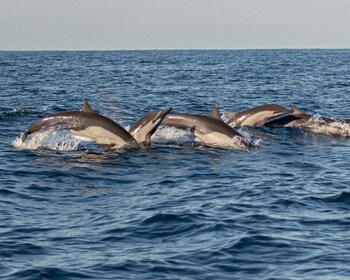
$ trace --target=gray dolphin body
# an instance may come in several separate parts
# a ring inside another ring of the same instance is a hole
[[[345,124],[350,126],[350,119],[344,119],[321,117],[316,118],[312,115],[307,114],[303,112],[298,108],[295,105],[291,105],[291,112],[290,114],[274,120],[267,122],[264,126],[271,127],[296,127],[303,128],[310,131],[325,134],[336,134],[343,135],[346,133],[341,125]]]
[[[290,113],[291,111],[279,105],[275,104],[266,104],[249,109],[241,112],[237,112],[225,111],[224,113],[228,120],[225,122],[230,126],[234,127],[239,126],[263,126],[266,122],[275,117]]]
[[[191,133],[205,144],[209,145],[225,147],[234,147],[233,139],[235,136],[239,136],[243,139],[245,138],[238,132],[225,123],[220,119],[216,117],[196,114],[170,114],[165,117],[161,125],[166,126],[174,127],[182,129],[190,129]]]
[[[138,147],[140,143],[148,145],[151,137],[163,119],[171,110],[170,108],[149,113],[133,126],[132,132],[129,132],[117,123],[110,119],[94,112],[86,100],[84,100],[82,109],[79,111],[71,111],[60,113],[41,119],[28,128],[26,130],[22,135],[22,141],[25,141],[28,135],[38,131],[57,130],[68,129],[75,135],[85,137],[95,141],[98,145],[103,145],[123,147]]]

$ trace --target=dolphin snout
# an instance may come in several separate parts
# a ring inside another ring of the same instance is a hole
[[[161,110],[158,114],[156,118],[152,121],[153,123],[160,119],[163,120],[169,113],[173,108],[171,107],[167,107],[169,108],[163,109]]]

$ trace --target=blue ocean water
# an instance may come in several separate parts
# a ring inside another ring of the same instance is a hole
[[[132,150],[121,153],[104,152],[65,133],[45,135],[35,149],[26,149],[15,144],[18,136],[33,122],[47,115],[80,108],[83,97],[88,98],[93,108],[127,127],[151,110],[173,106],[173,112],[208,114],[215,103],[222,110],[237,111],[268,103],[276,103],[287,107],[294,103],[310,114],[349,118],[350,96],[350,50],[240,50],[204,51],[183,51],[37,52],[0,52],[0,279],[15,279],[349,279],[350,275],[350,170],[350,138],[309,134],[294,128],[245,128],[241,130],[259,142],[258,148],[247,151],[207,148],[193,144],[193,139],[174,130],[159,129],[150,149]]]

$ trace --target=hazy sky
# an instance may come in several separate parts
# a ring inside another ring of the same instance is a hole
[[[285,48],[350,48],[350,0],[0,0],[0,50],[84,50],[151,49],[200,49]]]

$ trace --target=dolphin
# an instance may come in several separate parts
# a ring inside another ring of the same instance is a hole
[[[293,105],[291,105],[291,110],[289,114],[280,118],[277,118],[273,120],[266,123],[265,126],[272,127],[282,127],[280,126],[287,127],[301,127],[305,126],[311,121],[312,115],[306,114],[300,110],[297,106]]]
[[[241,112],[237,112],[225,111],[224,114],[227,119],[226,123],[232,127],[243,126],[263,126],[266,122],[275,117],[290,113],[291,111],[279,105],[275,104],[266,104],[249,109]]]
[[[22,141],[25,141],[28,135],[38,131],[57,130],[68,129],[75,135],[85,137],[91,139],[100,145],[123,147],[137,147],[141,144],[149,145],[149,141],[152,135],[156,130],[165,116],[171,111],[171,107],[163,110],[159,110],[150,113],[145,116],[139,121],[133,125],[132,132],[127,131],[125,128],[108,118],[95,112],[91,107],[85,98],[81,110],[64,112],[49,116],[39,120],[25,130],[21,137]]]
[[[221,119],[216,106],[214,106],[213,113],[211,113],[215,116],[211,116],[196,114],[190,114],[184,113],[170,114],[165,117],[161,124],[163,126],[167,126],[174,127],[182,129],[189,129],[191,133],[205,144],[212,146],[231,147],[235,147],[235,144],[233,140],[234,137],[239,136],[243,141],[244,146],[250,146],[252,143],[244,142],[245,138],[238,132],[221,120]]]
[[[329,124],[337,122],[346,123],[350,124],[350,120],[348,119],[341,119],[321,117],[317,118],[317,120],[314,120],[314,116],[303,112],[296,106],[295,105],[291,105],[291,109],[289,114],[280,118],[275,119],[265,123],[265,126],[272,127],[309,127],[314,125],[315,123],[320,124]]]
[[[162,109],[151,112],[143,117],[133,125],[130,127],[129,132],[132,136],[138,143],[142,143],[146,145],[147,146],[149,146],[150,140],[152,136],[155,132],[164,119],[172,109],[172,107],[168,107],[170,108]]]
[[[291,105],[291,112],[287,115],[280,118],[277,118],[266,123],[265,122],[265,126],[270,127],[297,127],[305,129],[314,132],[324,134],[332,135],[333,134],[346,135],[349,133],[344,130],[344,125],[350,125],[350,119],[330,118],[325,117],[321,116],[315,119],[315,116],[302,112],[296,105]],[[349,129],[349,127],[346,128]]]

